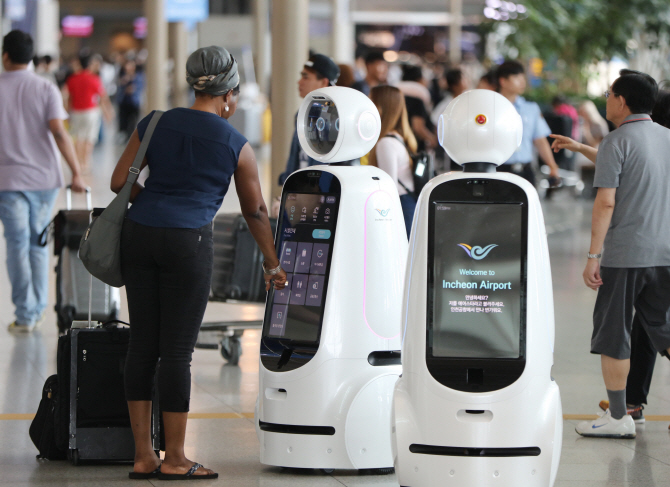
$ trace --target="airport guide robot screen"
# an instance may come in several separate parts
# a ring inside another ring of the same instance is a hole
[[[447,184],[452,188],[442,195],[431,195],[429,254],[429,278],[427,363],[449,360],[466,370],[457,381],[468,380],[462,384],[450,384],[460,390],[476,390],[485,384],[467,375],[486,371],[488,387],[496,387],[495,375],[510,366],[520,374],[525,363],[525,319],[527,216],[527,201],[521,190],[515,190],[515,185],[497,180],[457,180]]]
[[[320,171],[306,171],[292,174],[285,184],[281,205],[282,210],[278,224],[277,249],[281,265],[287,274],[287,286],[282,290],[274,290],[269,293],[262,347],[262,360],[267,369],[287,371],[298,367],[310,359],[318,348],[328,285],[328,281],[340,199],[340,184],[336,177],[329,173]]]

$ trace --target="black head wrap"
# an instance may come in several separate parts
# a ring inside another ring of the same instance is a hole
[[[216,46],[210,46],[196,50],[190,55],[186,63],[187,81],[192,88],[197,92],[207,93],[216,96],[220,96],[239,85],[239,81],[238,66],[236,60],[226,49]]]

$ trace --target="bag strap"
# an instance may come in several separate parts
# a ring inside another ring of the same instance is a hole
[[[40,234],[38,238],[38,244],[42,247],[46,247],[53,238],[53,234],[55,225],[55,221],[57,217],[54,217],[48,224]]]
[[[140,171],[141,165],[144,159],[149,144],[154,131],[159,120],[164,113],[164,111],[156,110],[153,115],[146,130],[132,165],[129,169],[129,173],[126,184],[130,183],[131,187],[137,181]]]

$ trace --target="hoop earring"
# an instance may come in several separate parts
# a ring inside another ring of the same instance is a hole
[[[224,109],[227,113],[229,111],[229,107],[226,105],[224,108]]]

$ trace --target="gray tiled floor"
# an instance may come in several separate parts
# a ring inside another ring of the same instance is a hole
[[[56,318],[52,313],[41,330],[28,336],[11,336],[3,326],[14,318],[6,276],[4,242],[0,244],[0,393],[0,486],[54,485],[123,487],[151,483],[126,480],[127,466],[93,466],[73,467],[65,462],[44,462],[35,460],[36,451],[27,434],[30,420],[11,419],[6,415],[35,413],[45,378],[55,372]],[[561,388],[564,414],[593,414],[604,394],[598,358],[589,354],[590,320],[595,294],[583,285],[581,274],[589,239],[590,206],[588,202],[575,200],[567,194],[558,194],[554,200],[545,204],[545,217],[548,224],[556,309],[556,342],[554,375]],[[335,472],[331,476],[315,471],[283,470],[263,466],[258,461],[258,445],[253,420],[245,417],[237,419],[191,419],[187,436],[187,455],[220,472],[220,479],[199,485],[227,485],[239,487],[363,486],[390,487],[398,485],[394,475],[382,476],[361,475],[353,471]],[[573,433],[577,421],[565,420],[562,460],[556,487],[670,487],[670,434],[667,420],[650,422],[639,427],[637,440],[606,440],[584,439]],[[252,413],[257,393],[258,351],[259,333],[251,331],[244,334],[242,356],[239,367],[228,366],[217,351],[196,350],[193,361],[192,413]],[[659,357],[646,415],[670,415],[670,362]],[[99,206],[107,203],[111,197],[105,186],[119,149],[109,145],[96,151],[99,160],[93,169],[94,203]],[[260,319],[262,307],[210,303],[205,320]],[[232,190],[224,204],[225,211],[237,211],[236,195]],[[57,207],[62,207],[64,200],[61,194]],[[122,316],[127,316],[123,302]],[[179,487],[179,481],[169,485]]]

